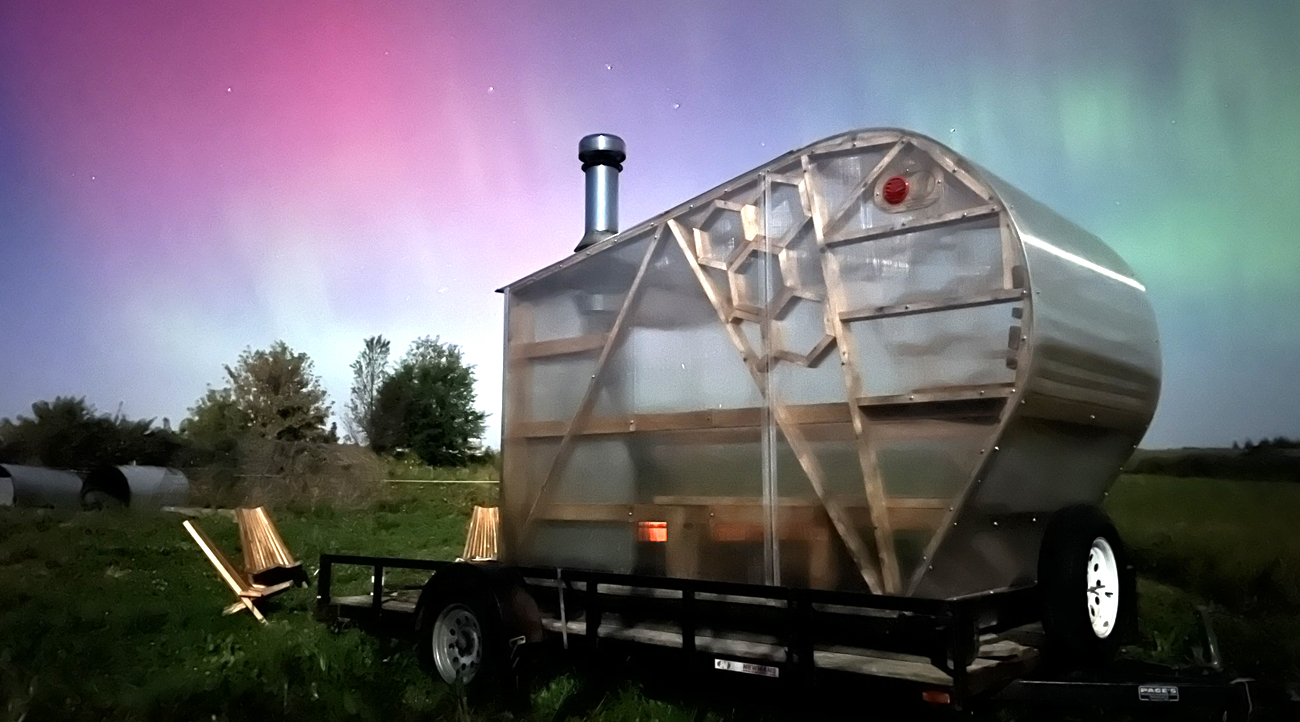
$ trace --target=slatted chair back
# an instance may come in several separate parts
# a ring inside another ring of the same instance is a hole
[[[235,512],[240,534],[244,565],[244,569],[251,577],[255,578],[271,570],[282,569],[291,570],[300,566],[283,540],[265,507],[237,508]]]
[[[462,558],[466,560],[474,561],[497,560],[497,537],[499,521],[499,512],[497,507],[484,507],[474,506],[467,534],[467,538]]]

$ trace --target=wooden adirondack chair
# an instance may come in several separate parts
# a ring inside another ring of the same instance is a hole
[[[497,537],[499,521],[499,513],[497,507],[484,507],[474,506],[467,534],[466,544],[461,559],[472,561],[497,560]]]
[[[236,594],[238,601],[225,608],[224,613],[229,615],[247,608],[259,622],[266,623],[266,619],[255,605],[256,601],[270,597],[282,592],[292,585],[292,580],[268,586],[253,582],[245,573],[234,566],[207,536],[189,519],[182,524],[216,569],[221,577]]]
[[[235,513],[240,532],[244,569],[253,583],[271,585],[286,581],[307,585],[308,578],[300,562],[295,559],[280,535],[267,510],[263,507],[250,508],[236,508]]]

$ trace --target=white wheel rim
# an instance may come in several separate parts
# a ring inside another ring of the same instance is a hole
[[[480,625],[471,610],[463,604],[452,604],[443,609],[435,622],[431,642],[435,665],[442,679],[449,684],[468,684],[474,677],[482,661],[482,634]]]
[[[1089,553],[1087,571],[1087,601],[1089,617],[1092,630],[1097,637],[1103,639],[1107,638],[1114,629],[1117,620],[1119,607],[1119,573],[1113,549],[1106,539],[1099,537],[1093,540]]]

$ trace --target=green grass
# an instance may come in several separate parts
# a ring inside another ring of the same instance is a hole
[[[220,616],[229,594],[173,516],[118,513],[59,513],[0,509],[0,720],[237,720],[273,717],[314,719],[455,719],[461,714],[455,695],[426,676],[407,644],[376,638],[350,628],[332,629],[312,618],[313,590],[292,590],[270,603],[268,627],[257,626],[247,614]],[[1133,549],[1142,573],[1142,640],[1129,654],[1164,661],[1189,661],[1198,631],[1195,605],[1209,604],[1229,664],[1239,672],[1277,683],[1300,679],[1300,622],[1293,613],[1300,588],[1300,485],[1134,476],[1121,479],[1106,505]],[[385,499],[358,511],[276,509],[281,533],[312,572],[322,551],[453,559],[460,551],[470,507],[495,502],[494,485],[393,485]],[[695,707],[642,691],[634,679],[600,691],[584,706],[573,701],[591,691],[579,675],[564,674],[541,681],[532,698],[531,719],[550,720],[577,710],[577,718],[598,720],[695,719]],[[232,520],[207,516],[198,522],[230,556],[237,554],[237,534]],[[366,591],[366,571],[338,576],[344,590]],[[698,717],[744,717],[729,708],[709,705]],[[418,574],[397,582],[419,583]]]
[[[1300,620],[1295,611],[1300,602],[1300,484],[1133,475],[1120,480],[1105,504],[1126,542],[1133,550],[1140,574],[1148,580],[1143,587],[1144,645],[1151,651],[1160,640],[1161,657],[1176,660],[1188,656],[1189,607],[1208,606],[1227,662],[1236,672],[1279,685],[1300,681]]]
[[[495,464],[474,464],[463,467],[452,467],[430,466],[425,464],[416,457],[407,455],[401,458],[389,456],[383,457],[387,479],[415,480],[495,481],[499,479],[498,470]]]
[[[356,630],[332,630],[312,618],[313,590],[295,589],[277,598],[267,613],[272,623],[262,628],[246,614],[221,616],[231,595],[181,527],[180,516],[118,513],[55,513],[9,509],[0,514],[0,719],[256,719],[270,716],[321,719],[410,719],[453,713],[456,703],[442,686],[431,683],[407,647],[372,638]],[[329,550],[452,558],[459,552],[470,506],[491,501],[495,491],[471,487],[423,487],[408,490],[365,513],[322,511],[275,514],[283,535],[312,570],[320,552]],[[231,556],[237,552],[237,533],[232,520],[210,516],[197,522]]]

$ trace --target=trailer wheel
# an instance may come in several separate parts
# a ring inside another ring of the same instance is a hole
[[[459,584],[442,587],[431,582],[422,594],[417,617],[417,641],[420,660],[427,668],[448,685],[462,689],[470,699],[480,699],[502,688],[504,675],[509,668],[507,646],[502,633],[502,621],[490,594],[483,590]]]
[[[1094,506],[1080,505],[1065,508],[1054,514],[1044,535],[1039,556],[1038,582],[1043,602],[1043,623],[1048,653],[1055,664],[1074,667],[1096,667],[1112,660],[1136,622],[1136,583],[1126,550],[1115,528],[1103,511]]]

